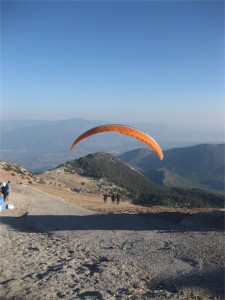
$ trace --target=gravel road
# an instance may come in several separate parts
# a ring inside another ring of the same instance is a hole
[[[176,213],[142,214],[102,214],[82,208],[59,197],[47,194],[30,186],[22,185],[14,185],[8,202],[15,204],[15,210],[0,213],[0,226],[1,240],[0,253],[1,257],[0,272],[0,299],[64,299],[68,300],[77,299],[205,299],[224,299],[224,211],[218,211],[189,216]]]

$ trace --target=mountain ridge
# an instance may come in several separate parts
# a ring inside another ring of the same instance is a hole
[[[159,161],[153,152],[140,149],[136,149],[123,154],[119,156],[120,159],[131,165],[153,181],[164,186],[171,187],[176,187],[176,184],[172,184],[165,180],[166,175],[170,174],[170,178],[177,177],[181,181],[183,181],[183,186],[190,186],[215,190],[224,191],[225,178],[224,174],[225,166],[225,144],[220,144],[216,145],[210,144],[200,144],[202,145],[189,146],[189,147],[169,149],[164,151],[164,161]]]

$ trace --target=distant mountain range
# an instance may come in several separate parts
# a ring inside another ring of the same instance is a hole
[[[161,162],[154,153],[147,149],[137,149],[121,154],[119,158],[132,166],[154,182],[163,186],[170,187],[196,187],[224,191],[225,185],[225,144],[214,145],[210,144],[205,144],[189,147],[177,148],[164,151],[164,158]]]
[[[22,120],[0,121],[0,144],[1,154],[0,159],[20,164],[30,171],[36,173],[44,171],[57,166],[65,161],[70,160],[84,156],[90,153],[101,152],[107,152],[116,155],[138,148],[143,147],[148,148],[144,144],[133,138],[115,133],[103,133],[90,137],[78,144],[71,154],[69,149],[73,141],[83,132],[92,127],[110,122],[104,121],[96,121],[79,118],[74,119],[53,121],[37,120]],[[183,132],[172,129],[165,125],[161,124],[149,124],[133,123],[128,124],[138,129],[142,130],[153,137],[159,143],[163,150],[178,147],[182,147],[207,142],[213,143],[224,142],[224,132],[211,134],[202,132]]]

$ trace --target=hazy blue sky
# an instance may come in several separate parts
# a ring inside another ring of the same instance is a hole
[[[97,120],[107,120],[111,122],[150,122],[167,124],[178,128],[201,129],[224,129],[224,1],[210,1],[64,1],[1,1],[1,112],[1,119],[46,119],[50,120],[80,117]]]

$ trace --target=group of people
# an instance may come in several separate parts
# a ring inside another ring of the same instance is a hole
[[[103,194],[103,199],[104,203],[107,203],[107,198],[110,197],[111,197],[111,201],[114,205],[114,203],[119,204],[121,199],[120,195],[119,194],[119,193],[114,194],[114,193],[110,195],[108,194]]]
[[[12,208],[12,204],[11,206],[6,204],[5,202],[8,197],[9,197],[10,187],[10,182],[9,180],[6,184],[6,182],[0,183],[0,211],[4,211],[8,208]]]

